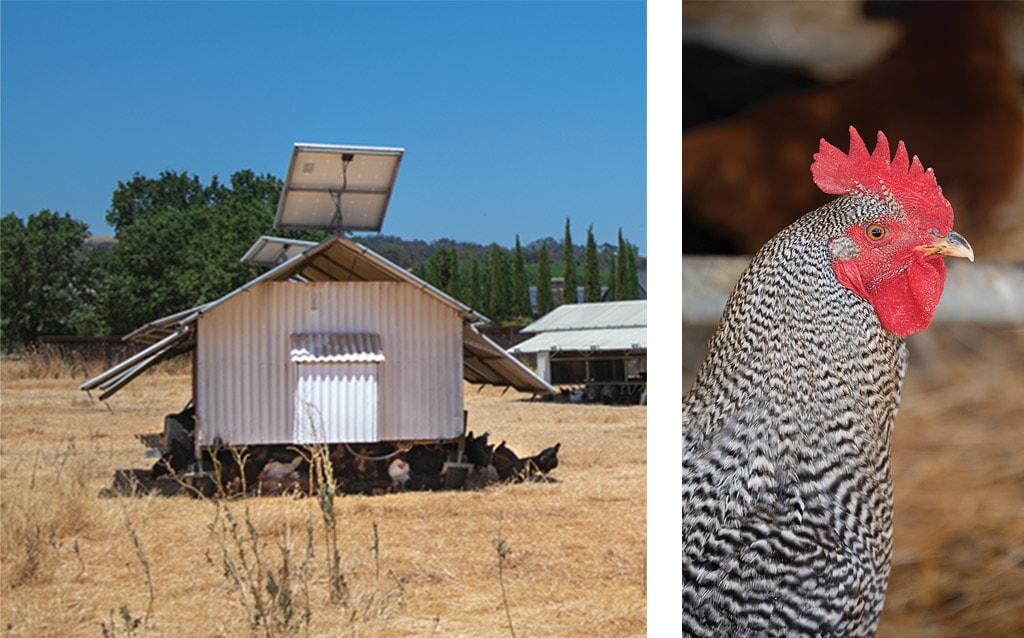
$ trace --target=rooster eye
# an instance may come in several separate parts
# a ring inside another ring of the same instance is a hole
[[[866,231],[869,238],[875,241],[878,241],[882,239],[886,236],[887,232],[886,228],[880,225],[876,224],[872,224],[868,226]]]

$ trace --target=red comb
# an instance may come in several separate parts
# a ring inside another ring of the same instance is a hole
[[[815,184],[823,191],[830,194],[861,194],[885,201],[891,198],[897,201],[911,220],[946,231],[953,226],[953,208],[943,196],[932,169],[925,170],[916,155],[909,159],[904,143],[900,141],[891,162],[889,143],[883,132],[878,132],[876,147],[872,153],[868,152],[865,143],[852,125],[850,129],[850,152],[846,154],[822,138],[819,152],[815,154],[811,169]]]

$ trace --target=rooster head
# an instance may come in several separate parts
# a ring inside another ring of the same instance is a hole
[[[953,209],[942,193],[932,169],[925,170],[917,157],[910,158],[901,140],[891,161],[889,143],[880,130],[874,151],[870,153],[855,128],[850,126],[850,153],[845,153],[822,139],[811,168],[815,184],[826,193],[866,198],[880,205],[869,206],[876,211],[867,221],[850,226],[843,235],[831,238],[830,247],[833,269],[840,283],[871,304],[883,328],[902,337],[922,331],[930,322],[943,291],[946,274],[943,256],[974,258],[973,251],[967,240],[953,230]]]

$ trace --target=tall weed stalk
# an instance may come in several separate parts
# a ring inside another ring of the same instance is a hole
[[[499,514],[498,521],[498,529],[497,536],[494,542],[494,546],[498,555],[498,570],[499,582],[502,600],[506,615],[509,631],[513,638],[516,636],[511,616],[509,603],[504,581],[504,565],[505,561],[511,553],[511,549],[506,541],[502,536],[502,530],[503,516]]]
[[[224,576],[234,588],[245,611],[250,630],[259,631],[267,637],[295,635],[302,629],[308,636],[308,627],[312,614],[309,602],[308,571],[313,552],[312,526],[307,523],[307,540],[302,560],[295,564],[288,547],[279,543],[280,560],[272,564],[247,506],[242,521],[237,520],[229,508],[220,506],[218,501],[216,518],[210,528],[220,540],[220,561]],[[208,563],[214,560],[207,554]]]

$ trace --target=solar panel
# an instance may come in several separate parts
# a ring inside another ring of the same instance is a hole
[[[261,236],[242,257],[241,261],[248,265],[264,267],[274,267],[318,244],[314,242],[267,236]]]
[[[380,232],[404,151],[402,148],[368,147],[296,143],[293,148],[291,159],[275,218],[274,226],[278,229],[325,229],[339,233],[343,231]]]

